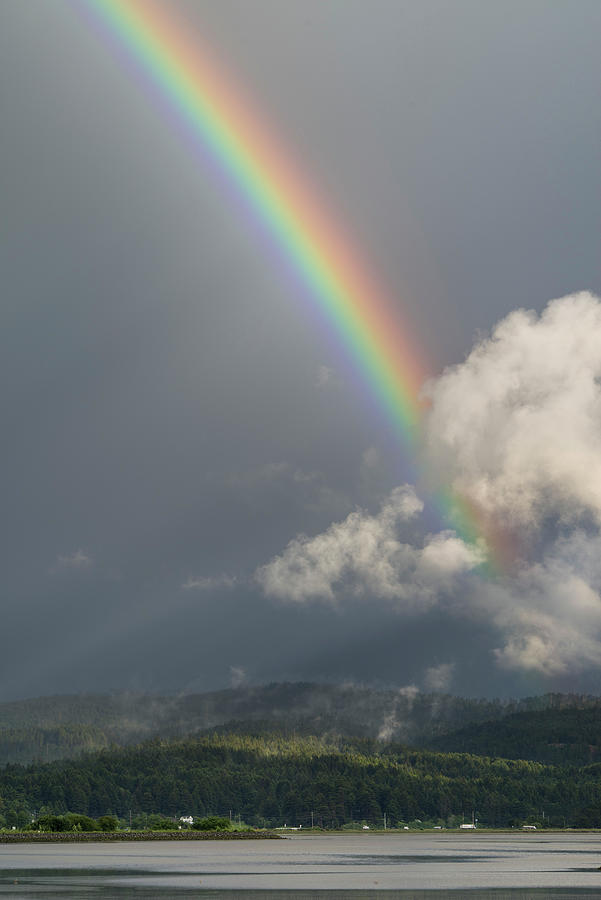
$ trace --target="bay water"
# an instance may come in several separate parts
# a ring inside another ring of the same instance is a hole
[[[0,898],[112,898],[131,897],[135,900],[165,900],[169,897],[270,900],[316,898],[366,900],[379,897],[424,900],[468,897],[472,900],[523,900],[549,898],[601,897],[601,835],[593,833],[465,833],[313,834],[296,832],[282,840],[112,843],[84,844],[0,844]]]

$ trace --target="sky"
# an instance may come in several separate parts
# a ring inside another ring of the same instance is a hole
[[[155,0],[213,51],[230,80],[248,95],[389,295],[401,327],[426,375],[419,467],[429,475],[415,485],[413,460],[340,337],[283,267],[224,183],[148,90],[143,76],[88,15],[84,0],[4,0],[0,7],[0,151],[2,311],[2,668],[0,699],[100,690],[195,691],[274,681],[347,681],[488,696],[528,695],[550,690],[601,692],[601,273],[599,264],[600,8],[598,2],[442,0],[219,0]],[[484,537],[474,545],[428,511],[434,483],[457,490],[478,512]],[[486,566],[489,540],[496,565]]]

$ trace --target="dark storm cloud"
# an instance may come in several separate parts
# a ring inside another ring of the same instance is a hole
[[[464,637],[440,614],[401,628],[391,611],[281,608],[263,596],[252,575],[300,532],[316,536],[360,505],[375,516],[383,498],[404,478],[401,451],[338,347],[269,255],[249,223],[225,202],[218,187],[72,3],[5,0],[0,9],[0,59],[3,322],[1,335],[3,516],[2,529],[4,696],[106,687],[209,688],[229,682],[231,667],[244,669],[250,679],[342,677],[425,683],[427,670],[454,663],[452,688],[469,690],[469,635],[492,635],[480,621]],[[486,329],[516,305],[540,307],[552,296],[598,284],[598,4],[510,3],[291,2],[172,3],[210,40],[272,121],[398,297],[401,314],[411,320],[435,371],[467,354],[475,329]],[[520,688],[519,677],[488,673],[483,653],[479,689]],[[444,635],[452,635],[453,653],[443,651]]]

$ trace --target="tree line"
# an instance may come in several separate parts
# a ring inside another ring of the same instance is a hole
[[[369,739],[349,740],[272,733],[263,735],[215,734],[177,741],[155,740],[134,747],[93,752],[77,760],[28,765],[8,764],[0,773],[0,825],[20,825],[40,814],[63,815],[68,811],[96,819],[110,814],[123,818],[156,814],[172,818],[187,814],[199,818],[231,811],[251,825],[274,827],[283,823],[335,827],[354,821],[381,823],[385,814],[390,825],[427,820],[447,825],[477,817],[480,823],[499,828],[534,821],[542,825],[591,827],[601,825],[601,765],[562,768],[530,761],[489,758],[466,754],[423,751]]]

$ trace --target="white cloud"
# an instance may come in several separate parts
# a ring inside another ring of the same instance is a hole
[[[585,292],[552,301],[540,316],[519,309],[498,324],[489,339],[481,340],[463,363],[448,369],[425,389],[431,404],[425,425],[426,449],[433,475],[476,509],[495,553],[499,534],[517,547],[510,566],[488,579],[479,568],[481,550],[467,544],[452,530],[417,538],[422,503],[410,487],[395,488],[376,515],[357,510],[316,537],[297,536],[282,553],[257,571],[256,577],[267,595],[290,602],[322,601],[339,604],[351,597],[380,598],[415,613],[441,603],[456,615],[487,620],[500,635],[490,654],[500,667],[540,673],[550,677],[601,665],[601,301]],[[425,683],[442,690],[453,674],[452,663],[428,669]]]
[[[237,577],[223,573],[222,574],[210,576],[192,576],[188,578],[186,582],[182,584],[182,589],[187,590],[208,591],[212,590],[229,589],[235,587],[238,582]]]
[[[506,668],[537,671],[545,675],[555,675],[601,665],[601,599],[598,592],[601,579],[601,537],[577,531],[570,536],[553,541],[542,561],[530,563],[494,582],[482,585],[478,601],[504,637],[504,644],[494,651],[499,664]]]
[[[419,694],[419,689],[415,684],[410,684],[399,688],[398,692],[399,696],[404,699],[409,709],[412,709],[415,700]]]
[[[247,681],[247,674],[245,669],[240,666],[230,666],[230,683],[232,688],[237,688],[243,686]]]
[[[478,551],[466,545],[449,531],[426,539],[424,547],[415,547],[399,539],[399,527],[420,513],[424,506],[410,486],[395,488],[376,516],[359,510],[352,513],[342,522],[331,525],[326,532],[311,538],[302,535],[291,541],[283,553],[257,571],[255,576],[267,595],[290,602],[323,601],[334,603],[341,588],[357,595],[368,594],[409,604],[414,601],[434,601],[437,590],[448,588],[455,576],[470,570],[482,560]]]
[[[338,387],[342,384],[340,377],[335,370],[325,365],[321,365],[318,369],[315,381],[316,386],[319,387],[333,386]]]
[[[494,655],[502,667],[535,671],[549,676],[601,665],[601,398],[601,302],[587,292],[552,301],[540,316],[519,309],[497,325],[490,338],[479,343],[463,363],[448,370],[426,389],[432,403],[427,425],[427,449],[440,478],[476,507],[491,532],[494,554],[495,530],[510,536],[516,547],[513,565],[494,580],[472,585],[471,612],[483,615],[498,628],[503,640]]]
[[[394,737],[403,739],[407,732],[406,725],[406,714],[410,712],[414,704],[415,699],[419,694],[419,690],[416,685],[410,684],[398,689],[396,698],[393,703],[390,711],[384,718],[378,732],[378,740],[391,741]]]
[[[93,558],[81,549],[79,549],[69,554],[59,555],[55,564],[51,571],[56,572],[62,570],[80,570],[88,568],[93,565]]]
[[[601,303],[589,293],[580,293],[551,302],[541,315],[518,309],[497,325],[490,338],[478,344],[463,363],[449,369],[426,388],[432,405],[427,424],[427,443],[432,465],[444,481],[478,507],[486,517],[531,537],[533,531],[549,521],[570,522],[586,514],[601,522]]]
[[[427,669],[424,675],[424,684],[427,690],[438,692],[446,691],[450,686],[453,676],[455,668],[455,663],[444,663],[431,667]]]

